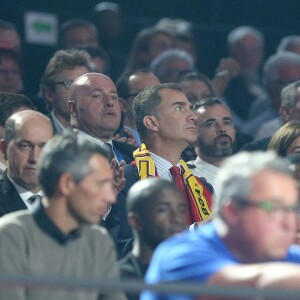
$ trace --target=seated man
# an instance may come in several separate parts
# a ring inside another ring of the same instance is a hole
[[[215,200],[217,218],[213,221],[204,225],[194,232],[189,232],[162,243],[155,252],[146,276],[146,282],[153,283],[175,281],[184,281],[206,283],[213,285],[243,286],[265,288],[273,287],[299,289],[300,277],[300,266],[286,263],[300,263],[300,249],[296,246],[291,246],[295,238],[297,225],[297,216],[299,212],[299,194],[296,182],[286,161],[276,157],[274,153],[248,153],[244,152],[227,159],[221,168],[217,177],[218,193]],[[163,296],[145,291],[141,299],[177,299],[174,295]],[[181,299],[191,299],[191,296],[181,296]]]
[[[27,110],[14,113],[9,117],[5,124],[4,133],[4,138],[0,144],[2,153],[7,161],[7,169],[4,173],[0,181],[0,217],[11,212],[32,207],[32,196],[41,195],[41,190],[37,176],[37,164],[40,158],[40,153],[43,146],[52,138],[53,134],[52,124],[48,118],[40,113],[32,110]]]
[[[143,279],[153,253],[158,244],[171,236],[184,230],[187,226],[186,211],[186,205],[178,189],[175,184],[159,178],[150,178],[138,182],[132,186],[128,194],[127,203],[128,220],[133,230],[134,238],[133,248],[131,252],[119,262],[121,276],[125,279]],[[138,299],[138,295],[129,294],[127,299]]]
[[[109,167],[107,154],[103,147],[80,138],[72,132],[67,132],[62,135],[58,135],[44,147],[38,170],[38,176],[44,195],[42,201],[36,203],[32,212],[26,211],[11,213],[2,218],[0,222],[0,255],[1,275],[26,274],[36,276],[63,276],[67,278],[103,280],[108,279],[114,280],[119,279],[114,246],[105,229],[96,225],[107,211],[110,205],[115,202],[115,192],[113,188],[113,174]],[[64,289],[34,289],[18,285],[15,289],[1,287],[0,299],[12,299],[16,300],[31,299],[52,299],[77,300],[116,299],[125,300],[124,295],[117,291]]]
[[[151,177],[159,176],[169,181],[174,181],[181,191],[186,202],[188,223],[200,222],[208,218],[211,214],[212,202],[211,196],[212,188],[210,184],[194,176],[181,157],[183,150],[190,144],[196,142],[196,116],[191,108],[191,104],[179,86],[175,84],[168,83],[146,88],[135,97],[133,105],[133,111],[137,130],[143,142],[140,148],[135,151],[133,155],[135,160],[133,164],[126,166],[124,171],[124,175],[126,179],[126,185],[119,195],[117,204],[119,220],[123,221],[121,233],[128,237],[131,233],[127,220],[125,205],[125,200],[128,190],[136,181]]]

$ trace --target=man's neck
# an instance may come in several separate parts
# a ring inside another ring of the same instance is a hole
[[[91,136],[96,139],[100,140],[105,143],[113,139],[113,133],[111,132],[102,133],[100,137],[99,132],[99,131],[91,129],[87,129],[77,126],[73,126],[76,128],[77,128],[86,134]]]
[[[177,164],[181,157],[181,155],[184,149],[183,147],[179,148],[178,145],[174,144],[154,143],[149,144],[146,142],[147,149],[157,155],[167,160],[174,165],[178,165]]]
[[[202,154],[199,155],[200,159],[208,163],[217,167],[220,167],[222,163],[224,160],[223,156],[222,158],[216,157],[207,156]]]
[[[135,238],[134,241],[133,248],[132,252],[134,256],[135,256],[144,264],[149,264],[153,254],[153,249],[148,245],[142,242],[141,241],[139,238]]]
[[[42,205],[43,203],[44,210],[47,215],[52,221],[63,233],[67,235],[72,231],[78,228],[79,226],[78,222],[73,218],[72,218],[68,212],[68,208],[64,205],[65,203],[66,202],[62,200],[57,198],[48,200],[47,198],[43,198],[42,201]]]
[[[66,128],[70,127],[70,118],[68,118],[65,116],[63,116],[54,111],[52,112],[54,116],[64,128]]]

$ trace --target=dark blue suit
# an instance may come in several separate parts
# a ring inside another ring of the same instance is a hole
[[[24,202],[15,188],[11,182],[8,178],[6,173],[5,171],[1,177],[0,182],[0,216],[16,211],[22,210],[27,208]]]

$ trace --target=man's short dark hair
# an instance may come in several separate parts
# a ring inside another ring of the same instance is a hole
[[[200,108],[205,107],[216,105],[221,105],[225,106],[229,111],[229,109],[225,103],[221,100],[217,98],[205,98],[196,102],[193,106],[193,110],[196,111]]]
[[[77,132],[70,129],[56,136],[49,141],[47,143],[43,149],[39,163],[39,173],[38,178],[43,191],[46,196],[49,197],[53,196],[56,190],[56,186],[61,176],[66,173],[70,173],[75,181],[75,182],[79,182],[91,172],[91,167],[89,164],[91,157],[96,154],[100,154],[108,160],[108,154],[105,148],[100,145],[82,138]]]
[[[136,127],[139,134],[142,139],[145,139],[147,136],[147,129],[143,122],[145,116],[154,116],[158,117],[159,115],[158,107],[161,102],[161,97],[160,93],[162,90],[169,89],[183,92],[182,90],[177,84],[171,83],[165,83],[158,85],[148,87],[141,91],[135,98],[133,102],[133,111]]]
[[[26,108],[30,109],[35,110],[35,108],[33,104],[29,98],[24,95],[20,94],[8,93],[0,92],[0,126],[4,127],[6,121],[14,112],[20,108]]]

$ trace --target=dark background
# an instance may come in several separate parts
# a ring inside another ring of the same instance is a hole
[[[120,46],[128,50],[135,35],[140,29],[154,25],[161,17],[166,17],[186,19],[194,24],[199,56],[199,69],[211,76],[220,58],[226,56],[226,37],[229,31],[239,25],[248,25],[255,26],[264,33],[266,41],[266,57],[274,53],[281,38],[286,35],[300,34],[300,0],[182,0],[115,0],[123,9],[125,38]],[[76,17],[91,19],[91,12],[94,6],[101,1],[97,0],[24,0],[1,0],[0,18],[14,22],[23,39],[24,35],[23,28],[23,16],[25,11],[44,12],[53,13],[57,15],[60,23],[68,19]],[[23,40],[23,45],[25,61],[25,82],[32,82],[28,88],[31,93],[37,90],[40,78],[48,60],[56,49],[48,46],[39,46],[26,44]]]

